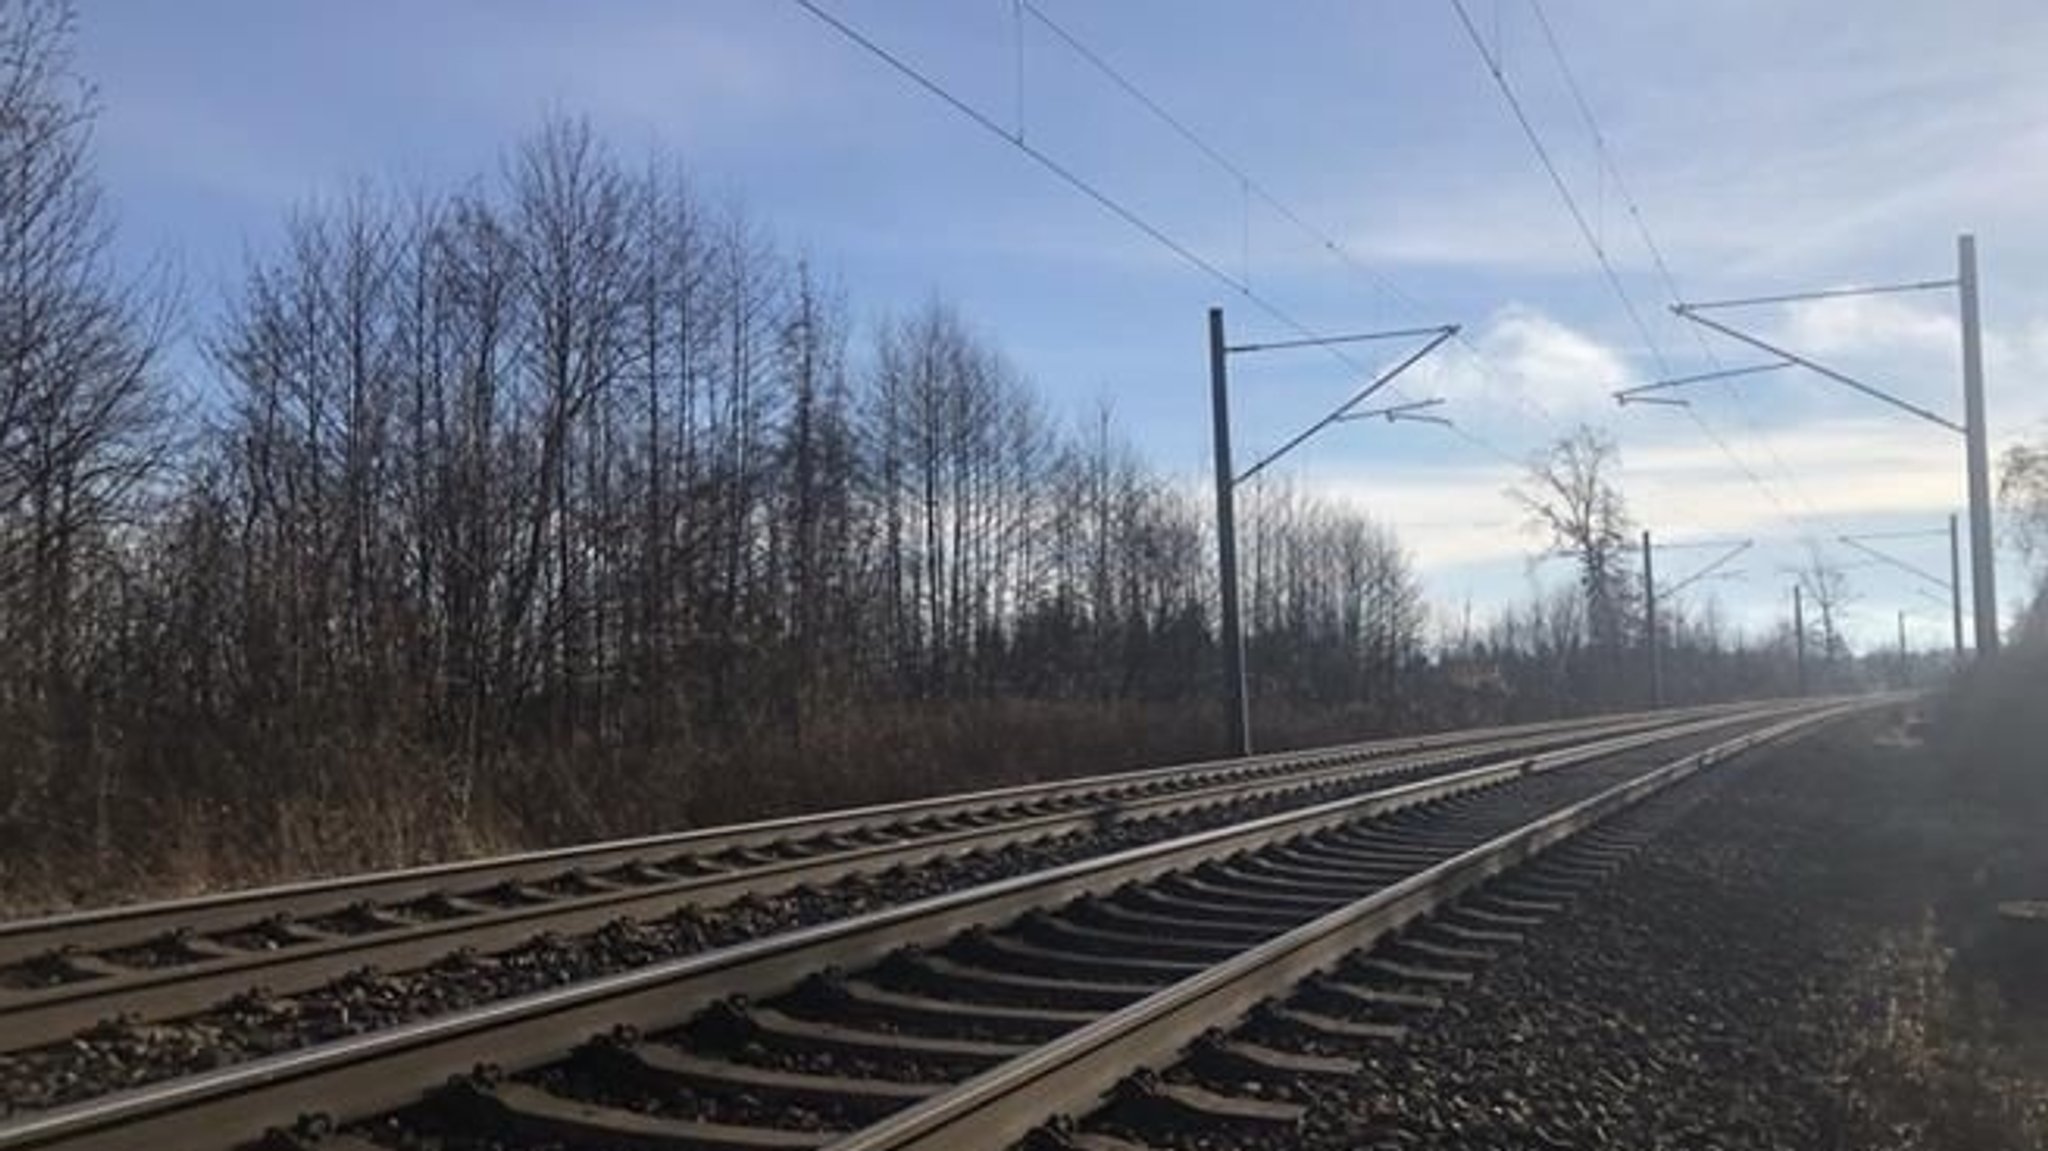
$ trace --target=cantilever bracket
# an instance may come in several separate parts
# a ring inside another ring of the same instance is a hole
[[[1646,394],[1694,384],[1780,370],[1794,365],[1791,360],[1781,358],[1773,362],[1685,375],[1618,390],[1612,393],[1618,404],[1625,406],[1631,403],[1660,404],[1666,406],[1690,406],[1684,401],[1656,397]]]
[[[1872,398],[1960,434],[1967,434],[1967,427],[1935,412],[1897,397],[1883,390],[1835,369],[1700,314],[1698,305],[1679,303],[1670,308],[1675,315],[1807,369]],[[1740,301],[1744,303],[1762,301]]]
[[[1837,538],[1840,543],[1869,557],[1874,561],[1904,572],[1936,587],[1953,592],[1952,583],[1919,567],[1863,542],[1866,537],[1843,535]],[[1895,535],[1891,538],[1905,538]]]
[[[1675,596],[1687,587],[1713,576],[1738,556],[1750,550],[1754,545],[1754,540],[1742,540],[1729,547],[1727,551],[1699,569],[1660,592],[1661,597],[1668,598]]]
[[[1441,417],[1419,414],[1425,410],[1443,405],[1446,401],[1439,396],[1428,399],[1401,403],[1381,408],[1348,412],[1338,417],[1339,422],[1346,422],[1370,419],[1383,419],[1387,422],[1424,422],[1450,426],[1451,422]]]
[[[1336,408],[1307,428],[1264,456],[1244,471],[1230,480],[1231,487],[1241,485],[1304,442],[1331,425],[1346,420],[1364,402],[1458,333],[1459,325],[1452,324],[1433,328],[1416,330],[1417,333],[1432,333],[1432,338],[1391,367],[1381,372]],[[1434,405],[1425,403],[1409,407],[1425,407]]]

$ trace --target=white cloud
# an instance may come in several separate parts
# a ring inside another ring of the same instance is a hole
[[[1963,496],[1961,441],[1928,427],[1882,418],[1767,431],[1741,440],[1751,458],[1769,460],[1773,466],[1760,474],[1792,511],[1815,529],[1857,517],[1894,514],[1946,515]],[[1627,479],[1661,479],[1684,496],[1669,507],[1638,507],[1683,530],[1785,533],[1787,516],[1711,442],[1703,440],[1654,444],[1626,453]]]
[[[1801,302],[1762,316],[1745,327],[1794,352],[1848,373],[1872,386],[1961,421],[1959,316],[1953,293],[1937,292],[1903,296],[1868,296]],[[2048,375],[2048,318],[2031,317],[2013,326],[1987,325],[1982,332],[1987,394],[1994,443],[2008,442],[2048,417],[2048,400],[2038,383]],[[1844,401],[1827,405],[1832,409],[1875,402],[1849,395],[1823,379],[1794,369],[1778,377],[1787,383]]]
[[[1496,314],[1480,338],[1480,347],[1489,357],[1545,403],[1567,407],[1606,403],[1613,388],[1627,381],[1628,366],[1615,351],[1589,336],[1526,306],[1514,305]]]
[[[1517,303],[1501,308],[1468,335],[1477,357],[1463,345],[1454,345],[1418,368],[1414,390],[1441,396],[1459,405],[1460,422],[1474,424],[1487,419],[1490,407],[1506,404],[1527,416],[1569,423],[1611,406],[1611,391],[1628,383],[1631,374],[1623,357],[1614,348],[1534,307]]]
[[[1907,301],[1904,297],[1875,295],[1805,301],[1790,305],[1780,326],[1785,342],[1798,352],[1824,358],[1847,353],[1861,358],[1904,352],[1954,362],[1959,353],[1959,325],[1951,293],[1943,310]]]
[[[1374,207],[1372,225],[1343,238],[1345,249],[1374,264],[1449,267],[1497,273],[1502,270],[1576,270],[1590,262],[1582,242],[1557,215],[1562,211],[1555,204],[1527,196],[1507,205],[1500,204],[1496,188],[1484,192],[1485,203],[1457,195],[1397,199]],[[1311,252],[1302,257],[1302,265],[1311,267],[1320,254]]]

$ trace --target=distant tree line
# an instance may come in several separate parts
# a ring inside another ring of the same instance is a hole
[[[623,163],[583,122],[555,119],[511,150],[495,176],[456,192],[354,193],[303,207],[212,313],[197,373],[174,374],[166,348],[183,310],[157,282],[123,279],[88,160],[94,98],[71,66],[72,12],[58,0],[0,0],[0,865],[30,889],[38,869],[171,867],[205,879],[237,853],[253,871],[376,863],[480,846],[607,833],[918,789],[1209,753],[1220,742],[1213,550],[1206,497],[1142,460],[1104,408],[1079,421],[1057,419],[990,337],[939,300],[857,325],[845,292],[736,203],[707,196],[672,162]],[[1610,444],[1587,432],[1535,460],[1520,500],[1582,575],[1579,585],[1431,640],[1414,564],[1392,532],[1359,510],[1270,482],[1247,492],[1242,543],[1255,708],[1271,743],[1642,706],[1641,631]],[[1691,702],[1790,687],[1784,641],[1744,648],[1712,617],[1670,613],[1665,641],[1671,698]]]

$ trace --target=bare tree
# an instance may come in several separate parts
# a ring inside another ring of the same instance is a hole
[[[1015,699],[1124,739],[1104,756],[1186,754],[1204,736],[1156,719],[1214,691],[1216,627],[1207,501],[1128,445],[1106,410],[1063,428],[994,340],[937,300],[859,329],[839,292],[732,201],[708,205],[674,164],[625,170],[585,124],[557,119],[512,149],[495,178],[403,199],[361,191],[311,202],[291,217],[279,245],[254,252],[207,343],[212,426],[176,451],[175,481],[153,471],[165,454],[152,298],[115,280],[83,156],[91,96],[69,73],[70,10],[54,0],[0,2],[0,831],[84,823],[81,797],[144,833],[168,811],[233,809],[235,846],[265,859],[371,866],[461,846],[466,828],[556,839],[760,812],[762,804],[847,801],[950,748],[982,746],[1014,772],[1048,766],[982,730]],[[1265,482],[1244,495],[1248,619],[1260,699],[1312,721],[1295,738],[1350,738],[1403,722],[1527,718],[1601,702],[1630,625],[1627,524],[1612,441],[1584,428],[1534,461],[1517,497],[1554,552],[1577,561],[1581,586],[1540,593],[1432,659],[1414,567],[1395,534],[1364,511]],[[1674,615],[1667,667],[1702,696],[1761,682],[1739,644]],[[134,768],[128,804],[105,783],[59,795],[52,771],[100,729]],[[379,851],[348,857],[325,835],[388,826]],[[0,835],[0,873],[24,857]]]
[[[954,695],[994,673],[1009,636],[1008,622],[1031,596],[1031,543],[1042,518],[1046,470],[1052,459],[1052,438],[1034,397],[1009,361],[969,329],[952,309],[936,303],[883,328],[877,337],[869,389],[861,415],[867,513],[878,523],[889,597],[886,628],[897,665],[919,694]]]
[[[1850,654],[1840,628],[1842,617],[1857,597],[1843,568],[1830,560],[1818,545],[1810,546],[1808,561],[1798,570],[1797,577],[1807,601],[1807,625],[1811,636],[1818,639],[1817,646],[1828,675],[1832,675],[1837,665]]]
[[[0,634],[12,663],[0,666],[10,681],[4,696],[28,705],[31,721],[73,753],[92,740],[93,719],[82,676],[93,632],[110,622],[80,611],[88,589],[103,586],[124,560],[121,529],[134,522],[148,484],[170,450],[169,421],[157,360],[172,309],[168,292],[122,281],[111,256],[112,229],[90,168],[89,141],[97,106],[93,91],[73,70],[74,13],[62,0],[0,0]],[[7,781],[0,814],[17,810],[25,794],[49,780],[42,770],[11,762],[0,779],[20,773],[34,777]]]
[[[1550,556],[1569,558],[1576,564],[1590,643],[1601,655],[1603,665],[1594,690],[1603,697],[1611,695],[1627,633],[1633,600],[1629,540],[1632,523],[1614,473],[1620,468],[1620,452],[1609,434],[1583,424],[1528,462],[1522,484],[1507,493],[1526,512],[1530,529],[1545,536]]]
[[[1249,572],[1245,587],[1250,605],[1248,635],[1252,667],[1266,691],[1286,698],[1371,713],[1380,722],[1391,722],[1403,711],[1401,673],[1421,648],[1421,594],[1409,559],[1392,532],[1355,508],[1303,494],[1284,482],[1270,481],[1251,485],[1242,504]]]

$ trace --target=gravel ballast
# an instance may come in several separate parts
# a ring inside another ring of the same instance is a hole
[[[1838,727],[1740,766],[1611,880],[1530,933],[1397,1043],[1357,1045],[1365,1069],[1355,1077],[1288,1084],[1287,1095],[1313,1104],[1299,1130],[1145,1132],[1149,1141],[1178,1147],[1429,1148],[2022,1149],[2048,1147],[2048,1073],[2001,1040],[2001,1022],[1950,968],[1957,896],[1953,862],[1966,832],[1942,814],[1938,756],[1867,722]]]
[[[0,1117],[47,1108],[574,983],[1116,851],[1390,785],[1400,777],[1375,775],[1185,812],[1099,825],[1089,830],[982,850],[774,895],[751,896],[714,908],[689,907],[650,922],[620,920],[598,931],[574,935],[545,935],[488,956],[457,950],[430,966],[402,972],[359,971],[315,989],[287,996],[247,993],[194,1016],[158,1023],[112,1020],[57,1044],[0,1055]],[[1546,791],[1590,787],[1726,736],[1693,735],[1524,781],[1519,786]]]
[[[392,1026],[685,956],[1184,834],[1306,801],[1265,798],[1248,803],[1129,822],[847,878],[827,886],[745,898],[716,908],[685,907],[670,916],[644,922],[622,920],[586,935],[545,935],[490,956],[460,950],[427,967],[405,972],[362,971],[293,996],[244,995],[194,1017],[154,1024],[115,1020],[52,1046],[0,1055],[0,1117],[41,1109]]]

